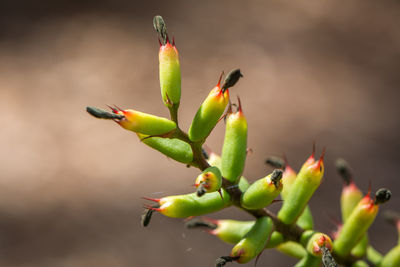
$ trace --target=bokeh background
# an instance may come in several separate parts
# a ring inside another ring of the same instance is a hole
[[[266,156],[286,154],[292,166],[297,170],[311,152],[312,142],[316,141],[318,153],[326,146],[326,173],[323,184],[311,200],[317,229],[327,232],[333,230],[340,215],[338,202],[342,184],[334,168],[336,157],[345,157],[353,167],[357,184],[366,192],[370,181],[374,190],[384,186],[392,189],[393,199],[381,209],[399,209],[400,200],[399,179],[400,142],[399,135],[400,5],[398,1],[291,1],[287,0],[255,1],[90,1],[18,1],[2,0],[0,8],[0,265],[16,267],[39,266],[43,267],[176,266],[214,266],[215,257],[229,254],[231,247],[204,232],[184,230],[182,220],[172,219],[156,214],[148,228],[140,227],[140,216],[143,210],[142,196],[157,197],[194,191],[191,186],[198,171],[175,162],[141,144],[133,133],[123,130],[113,123],[92,118],[84,111],[87,105],[103,107],[112,104],[164,116],[169,116],[161,101],[158,82],[158,41],[152,25],[152,17],[158,13],[165,18],[170,34],[174,36],[180,53],[183,78],[183,89],[180,113],[181,125],[187,129],[198,106],[215,84],[221,72],[240,67],[245,77],[231,90],[231,96],[240,95],[249,124],[249,145],[254,151],[248,158],[244,175],[252,180],[265,176],[271,169],[264,164]],[[371,242],[383,253],[396,243],[395,230],[379,216],[370,232]],[[295,261],[274,251],[265,251],[257,266],[291,266]],[[223,140],[223,123],[219,124],[206,144],[219,153]],[[216,218],[249,219],[248,215],[231,208],[210,216]],[[279,202],[271,208],[278,210]]]

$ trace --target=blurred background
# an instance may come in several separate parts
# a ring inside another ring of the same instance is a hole
[[[180,52],[183,91],[179,116],[183,128],[187,129],[199,105],[217,81],[222,70],[227,71],[239,67],[245,76],[231,91],[232,100],[240,95],[249,126],[249,145],[254,151],[248,158],[244,175],[253,181],[264,176],[272,170],[263,163],[268,156],[286,154],[292,166],[297,170],[311,153],[313,140],[317,145],[317,155],[327,147],[325,180],[310,202],[317,229],[330,233],[335,227],[334,221],[340,219],[339,199],[342,183],[335,170],[334,162],[337,157],[345,157],[353,168],[356,182],[366,193],[370,181],[374,191],[380,187],[391,188],[393,199],[380,209],[400,209],[399,155],[400,15],[400,3],[396,1],[291,1],[287,0],[255,1],[91,1],[18,1],[2,0],[0,6],[0,163],[0,265],[16,267],[39,266],[43,267],[130,266],[213,266],[216,257],[229,254],[232,247],[203,232],[184,230],[182,220],[169,218],[156,214],[148,228],[141,228],[140,221],[144,202],[141,197],[157,197],[193,192],[192,186],[198,171],[175,162],[141,144],[133,133],[124,130],[112,122],[94,119],[85,112],[86,105],[102,107],[111,104],[164,116],[169,114],[161,102],[158,77],[158,40],[152,24],[153,15],[159,14],[163,16]],[[379,251],[386,252],[397,240],[394,228],[386,224],[380,215],[370,230],[370,240]],[[274,251],[264,251],[257,266],[292,266],[295,261]],[[220,123],[207,142],[214,151],[220,152],[223,140],[224,123]],[[214,218],[251,219],[233,207],[210,216]],[[271,208],[276,211],[281,204],[277,203]]]

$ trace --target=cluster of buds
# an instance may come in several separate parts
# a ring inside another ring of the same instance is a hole
[[[346,266],[368,266],[366,261],[382,267],[400,266],[400,242],[384,256],[376,250],[368,243],[367,231],[377,216],[380,205],[389,200],[391,195],[389,189],[379,189],[373,197],[370,190],[365,197],[355,184],[348,164],[343,160],[338,160],[337,168],[344,181],[344,185],[341,197],[342,222],[331,237],[314,229],[313,217],[308,203],[320,185],[324,175],[325,148],[319,158],[315,158],[315,145],[312,153],[297,172],[284,160],[274,157],[268,159],[266,163],[273,166],[274,170],[252,183],[242,176],[248,150],[247,146],[248,126],[243,111],[241,100],[237,96],[237,104],[232,104],[229,91],[243,76],[238,68],[228,73],[223,80],[223,72],[216,85],[200,105],[187,132],[183,131],[178,125],[178,113],[181,95],[181,75],[178,51],[173,40],[171,44],[164,20],[160,16],[156,16],[153,22],[158,35],[160,45],[159,56],[159,73],[162,101],[170,112],[170,119],[164,118],[130,109],[122,109],[115,106],[108,111],[94,107],[87,107],[87,111],[95,117],[114,121],[123,128],[136,133],[140,141],[150,147],[179,162],[199,169],[198,175],[194,182],[196,188],[195,192],[158,198],[143,198],[152,204],[145,204],[145,213],[142,219],[142,225],[147,227],[154,212],[173,218],[190,218],[185,222],[188,228],[201,228],[225,242],[234,245],[229,255],[219,257],[216,262],[216,266],[222,266],[229,262],[246,263],[257,258],[266,249],[274,249],[298,260],[296,267],[330,266],[338,266],[336,262]],[[235,206],[255,217],[253,221],[222,220],[193,217],[205,215],[221,210],[230,206]],[[219,121],[225,121],[225,136],[220,156],[205,146],[205,141]],[[278,200],[284,202],[277,215],[273,214],[267,207]],[[390,215],[391,220],[400,232],[400,221],[398,216]]]

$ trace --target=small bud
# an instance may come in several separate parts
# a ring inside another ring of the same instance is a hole
[[[313,147],[313,152],[312,154],[303,165],[294,182],[289,192],[286,197],[282,207],[278,214],[278,218],[286,224],[291,224],[295,222],[302,213],[311,197],[319,186],[321,182],[323,176],[324,170],[324,162],[325,149],[322,153],[320,159],[316,161],[314,157],[315,150]]]
[[[256,181],[252,184],[250,186],[242,195],[241,202],[242,206],[248,209],[259,209],[263,208],[272,203],[273,200],[278,197],[283,188],[281,180],[282,176],[282,170],[275,169],[272,173],[265,177]]]
[[[236,261],[239,263],[247,263],[258,255],[262,252],[271,234],[273,229],[273,225],[272,220],[268,217],[262,217],[257,219],[256,223],[254,225],[251,229],[240,242],[235,245],[231,252],[231,257],[237,257]]]
[[[161,136],[171,134],[176,128],[176,123],[168,119],[145,113],[141,112],[131,109],[121,110],[113,109],[113,113],[123,116],[123,118],[116,121],[123,128],[137,133],[154,136]]]
[[[195,116],[190,126],[188,133],[189,139],[194,142],[199,142],[206,139],[221,117],[229,101],[229,91],[223,92],[220,86],[220,81],[217,85],[212,89],[209,94],[200,107],[197,111]]]
[[[145,198],[147,200],[153,201],[158,203],[160,207],[156,208],[149,206],[147,208],[152,210],[157,211],[164,215],[168,217],[177,218],[184,218],[194,216],[198,216],[206,214],[213,212],[218,211],[231,205],[230,196],[222,189],[222,199],[219,192],[208,193],[201,197],[197,197],[195,193],[183,195],[170,196],[159,199]]]
[[[173,106],[178,107],[180,102],[181,92],[181,75],[179,57],[178,52],[174,44],[170,43],[165,23],[161,16],[154,16],[153,23],[155,28],[159,36],[160,43],[161,45],[159,53],[159,74],[161,91],[163,102],[169,108]]]
[[[222,182],[222,178],[221,173],[217,167],[213,166],[212,166],[203,171],[200,175],[196,178],[195,185],[198,190],[197,191],[197,196],[201,196],[209,192],[213,192],[217,191],[221,189]]]
[[[332,246],[332,241],[328,235],[321,233],[315,233],[310,239],[308,242],[307,247],[307,251],[313,255],[318,257],[322,257],[323,253],[322,247],[328,249],[330,253],[332,250],[333,244]]]
[[[180,162],[187,164],[192,163],[193,159],[193,152],[189,144],[179,139],[175,138],[169,139],[171,138],[152,137],[148,135],[145,135],[137,133],[137,135],[142,142],[152,148],[157,150],[162,153],[168,157]]]
[[[222,176],[231,182],[235,184],[242,174],[244,168],[247,152],[247,121],[242,111],[241,103],[238,97],[239,107],[238,112],[231,113],[227,115],[225,134],[221,157],[221,170]]]

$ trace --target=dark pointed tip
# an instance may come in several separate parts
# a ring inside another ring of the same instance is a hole
[[[281,169],[276,169],[272,172],[271,176],[271,180],[274,184],[277,189],[279,186],[279,182],[282,178],[283,172]]]
[[[93,116],[97,118],[106,119],[119,120],[124,118],[124,116],[122,115],[113,113],[96,107],[92,107],[88,106],[87,108],[86,106],[86,111]]]
[[[238,257],[240,256],[235,257],[227,256],[222,256],[218,258],[217,258],[215,267],[221,267],[226,265],[226,263],[234,261],[240,258]]]
[[[348,163],[342,158],[338,158],[335,163],[337,171],[347,185],[348,185],[353,181],[353,177],[351,169]]]
[[[241,74],[240,69],[235,69],[228,73],[228,74],[225,79],[222,87],[222,91],[224,92],[229,88],[233,87],[242,76],[243,78],[242,72]]]
[[[275,168],[284,169],[286,164],[284,160],[283,159],[279,157],[271,156],[272,157],[268,157],[265,162],[266,164],[271,166]]]
[[[143,227],[147,227],[149,224],[151,220],[152,215],[154,212],[154,210],[150,209],[145,209],[145,213],[143,215],[142,213],[141,220],[141,224]]]
[[[375,204],[377,205],[382,204],[390,200],[391,196],[391,191],[385,188],[380,188],[375,194]]]
[[[159,41],[164,45],[168,42],[168,38],[167,29],[164,21],[162,17],[158,15],[155,15],[153,19],[153,25],[159,36]]]
[[[205,228],[213,230],[217,228],[217,224],[213,223],[212,221],[206,220],[199,218],[195,218],[186,222],[184,226],[189,229],[200,228]]]

